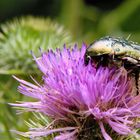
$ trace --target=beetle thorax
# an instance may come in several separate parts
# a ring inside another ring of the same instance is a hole
[[[91,44],[87,50],[88,53],[92,52],[91,53],[93,56],[107,54],[112,54],[113,53],[113,49],[111,45],[111,42],[106,40],[102,40],[100,41],[94,42],[92,45]]]
[[[112,48],[115,56],[116,55],[125,55],[126,54],[126,50],[125,46],[124,46],[120,43],[114,43],[113,45],[112,43]]]

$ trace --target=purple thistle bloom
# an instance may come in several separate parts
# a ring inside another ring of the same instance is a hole
[[[134,82],[128,75],[126,70],[122,67],[123,68],[109,68],[101,67],[97,70],[92,64],[84,65],[84,57],[86,46],[83,44],[80,50],[76,46],[71,50],[65,47],[61,50],[57,49],[56,52],[50,51],[42,54],[42,57],[38,58],[34,58],[39,68],[43,73],[43,79],[44,83],[41,85],[36,82],[35,85],[23,80],[14,77],[21,83],[18,89],[20,93],[30,97],[36,98],[38,102],[25,102],[17,104],[12,104],[12,105],[26,108],[29,111],[41,112],[54,119],[62,126],[58,125],[52,129],[48,128],[37,128],[28,132],[18,132],[19,134],[33,138],[41,136],[46,136],[56,132],[61,134],[53,138],[56,140],[74,140],[79,138],[81,133],[83,134],[84,129],[88,129],[88,123],[85,122],[89,119],[91,130],[91,134],[95,125],[98,124],[98,125],[105,140],[112,140],[110,135],[106,128],[108,128],[120,135],[126,135],[133,134],[133,130],[137,124],[136,119],[140,117],[140,95],[135,95]]]

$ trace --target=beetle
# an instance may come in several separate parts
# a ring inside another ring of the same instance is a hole
[[[140,67],[140,45],[131,41],[126,40],[128,39],[119,38],[115,38],[108,36],[107,36],[93,42],[86,50],[85,55],[84,61],[85,59],[85,65],[86,65],[91,61],[97,68],[102,65],[103,66],[112,66],[112,65],[117,67],[124,66],[124,68],[130,72],[130,70],[132,75],[135,74],[136,83],[137,89],[138,87],[138,82]]]

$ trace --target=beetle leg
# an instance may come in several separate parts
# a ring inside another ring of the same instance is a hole
[[[91,59],[91,57],[89,55],[85,54],[84,58],[84,62],[86,66],[87,66],[89,62]]]
[[[140,74],[138,70],[136,70],[135,73],[135,79],[136,85],[137,95],[138,95],[140,91],[138,90],[140,90],[139,87],[140,89],[139,85],[140,87],[139,83],[140,85],[139,79],[140,81],[139,76]]]
[[[138,61],[137,60],[130,57],[124,57],[121,59],[126,60],[127,60],[127,61],[132,63],[133,64],[138,64]]]

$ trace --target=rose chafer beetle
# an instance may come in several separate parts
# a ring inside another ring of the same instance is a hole
[[[140,45],[131,41],[129,41],[125,39],[119,38],[115,38],[107,36],[95,41],[95,42],[90,45],[86,50],[85,57],[85,64],[87,65],[89,62],[90,61],[94,63],[95,64],[93,65],[98,67],[102,65],[103,66],[111,66],[113,65],[118,67],[122,66],[132,74],[130,75],[135,75],[136,83],[138,89],[138,83],[140,67]]]
[[[109,36],[102,38],[101,39],[96,41],[89,46],[86,50],[85,57],[85,63],[88,64],[89,59],[95,58],[96,60],[96,57],[99,62],[99,58],[101,63],[101,60],[104,64],[104,59],[108,61],[111,59],[109,58],[112,58],[111,61],[117,61],[119,62],[120,60],[123,61],[124,64],[127,64],[137,66],[139,67],[140,65],[140,45],[137,44],[133,42],[130,42],[127,40],[119,38],[117,38],[107,37]],[[108,58],[109,60],[107,60]]]

